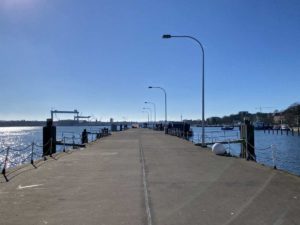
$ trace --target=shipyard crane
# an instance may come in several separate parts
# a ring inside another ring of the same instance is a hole
[[[76,110],[70,111],[65,111],[55,110],[51,110],[51,118],[53,122],[53,115],[56,114],[76,114],[78,117],[79,113],[78,110],[74,109]]]

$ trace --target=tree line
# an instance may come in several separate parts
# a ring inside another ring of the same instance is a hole
[[[294,103],[285,109],[280,111],[278,110],[273,111],[275,112],[269,113],[258,112],[256,113],[250,113],[246,111],[242,111],[235,114],[228,115],[221,117],[211,117],[206,119],[206,125],[216,126],[221,125],[226,125],[224,124],[231,125],[235,125],[239,124],[243,122],[245,118],[249,119],[252,123],[259,122],[257,121],[262,122],[267,125],[284,124],[286,124],[290,126],[299,126],[300,120],[300,103]],[[192,124],[201,124],[201,120],[186,120],[186,122],[188,122]]]

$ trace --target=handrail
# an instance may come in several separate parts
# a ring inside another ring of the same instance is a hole
[[[3,175],[6,176],[6,171],[11,165],[16,166],[22,164],[26,162],[30,162],[30,164],[34,165],[34,160],[44,157],[44,160],[46,160],[46,154],[52,156],[53,152],[52,146],[53,142],[52,138],[50,138],[47,143],[43,144],[38,143],[33,141],[29,144],[24,147],[24,145],[20,145],[23,147],[17,147],[5,146],[0,152],[0,169]],[[72,137],[62,136],[63,147],[62,151],[65,152],[66,150],[66,144],[71,144],[65,140],[72,140],[73,145],[76,145],[76,142],[82,138],[77,137],[76,138],[74,134]],[[92,141],[96,141],[98,138],[108,136],[110,133],[106,130],[100,130],[99,133],[92,134]],[[39,154],[39,153],[43,147],[50,145],[49,149],[45,152],[43,154]],[[2,154],[5,157],[1,157]]]

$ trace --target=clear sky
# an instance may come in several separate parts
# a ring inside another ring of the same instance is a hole
[[[0,120],[16,119],[43,120],[50,116],[50,109],[67,110],[77,109],[84,115],[91,115],[106,122],[111,116],[116,120],[144,120],[147,116],[141,112],[145,101],[155,102],[157,106],[157,119],[164,119],[164,100],[162,91],[146,88],[150,85],[164,87],[168,94],[168,119],[179,120],[181,114],[186,118],[196,119],[201,118],[201,77],[202,61],[200,47],[190,39],[161,39],[162,34],[167,33],[175,35],[192,35],[201,41],[205,50],[205,81],[206,117],[227,115],[241,111],[257,112],[259,107],[274,107],[261,109],[265,112],[284,109],[291,104],[299,101],[300,69],[300,0],[152,0],[1,0],[0,1]]]

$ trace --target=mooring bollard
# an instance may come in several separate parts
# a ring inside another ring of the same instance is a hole
[[[255,149],[254,138],[254,126],[250,124],[250,121],[246,119],[243,125],[241,125],[240,136],[244,141],[241,145],[241,150],[240,157],[242,158],[246,158],[247,160],[251,160],[256,161]]]
[[[86,129],[84,129],[81,136],[81,140],[82,144],[88,143],[88,131],[87,133]],[[74,143],[74,140],[73,141]]]
[[[57,127],[53,126],[53,120],[51,119],[47,119],[46,125],[47,126],[43,127],[43,156],[49,155],[49,154],[51,150],[51,154],[54,153],[56,153],[56,128]]]

